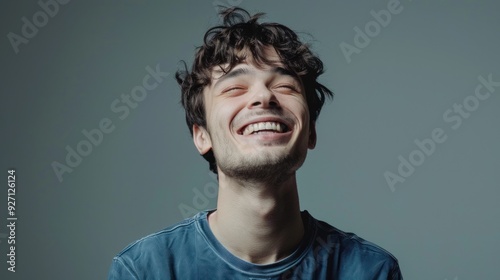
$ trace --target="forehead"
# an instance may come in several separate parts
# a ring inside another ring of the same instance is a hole
[[[212,81],[217,82],[221,80],[247,75],[251,75],[255,76],[259,71],[274,74],[285,76],[289,76],[293,78],[299,79],[297,75],[293,72],[281,66],[274,66],[267,65],[263,67],[262,66],[250,65],[246,63],[240,63],[234,67],[230,70],[222,70],[219,68],[212,70]]]
[[[272,72],[279,74],[294,76],[295,77],[297,75],[285,69],[287,68],[273,47],[265,47],[260,58],[254,58],[248,49],[240,51],[238,55],[242,60],[241,62],[235,65],[231,65],[228,63],[214,66],[211,70],[211,83],[221,78],[228,78],[241,75],[242,74],[253,74],[258,70]]]

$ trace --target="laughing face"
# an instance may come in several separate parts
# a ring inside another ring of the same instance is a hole
[[[310,124],[308,108],[303,87],[300,80],[296,75],[285,70],[280,63],[272,66],[262,66],[258,67],[251,61],[246,61],[236,66],[227,73],[222,72],[218,67],[214,69],[212,83],[203,91],[207,124],[206,128],[193,125],[193,136],[195,144],[202,155],[212,149],[216,159],[219,172],[231,177],[246,180],[270,180],[282,176],[287,176],[294,173],[304,162],[308,148],[314,148],[316,139],[314,124]]]

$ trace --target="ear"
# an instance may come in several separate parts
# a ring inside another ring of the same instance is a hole
[[[316,136],[315,122],[311,122],[310,124],[309,135],[308,148],[310,149],[314,149],[316,145],[317,135]]]
[[[193,140],[196,147],[201,155],[202,155],[208,152],[212,147],[210,136],[207,130],[204,128],[195,124],[193,126]]]

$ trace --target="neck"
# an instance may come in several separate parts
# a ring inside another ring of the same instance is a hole
[[[219,193],[217,205],[217,210],[209,215],[209,225],[217,239],[232,253],[240,258],[253,263],[262,264],[273,263],[291,254],[297,247],[304,233],[304,229],[300,212],[295,173],[279,183],[245,183],[229,178],[219,171]]]

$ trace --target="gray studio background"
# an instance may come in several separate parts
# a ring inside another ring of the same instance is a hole
[[[495,1],[418,1],[402,0],[386,26],[371,26],[372,14],[397,3],[389,0],[377,1],[133,1],[97,2],[73,0],[59,8],[27,43],[19,43],[17,54],[7,35],[11,32],[22,36],[23,16],[32,23],[34,15],[43,9],[36,1],[2,1],[0,5],[1,91],[1,180],[7,181],[7,168],[15,168],[17,177],[16,210],[16,273],[7,272],[6,183],[0,192],[0,279],[105,279],[112,257],[132,241],[183,219],[182,209],[212,208],[216,200],[210,192],[215,182],[206,163],[197,153],[192,143],[179,102],[180,93],[173,76],[182,58],[192,63],[194,47],[201,45],[203,33],[218,21],[214,4],[238,5],[252,12],[267,12],[266,21],[280,22],[297,31],[309,33],[314,37],[305,36],[325,63],[326,72],[320,80],[336,92],[334,103],[326,103],[318,123],[318,144],[298,174],[302,208],[342,230],[353,232],[384,247],[399,259],[405,279],[499,279],[500,161],[500,86],[492,87],[495,91],[485,100],[473,99],[480,76],[500,82],[499,2]],[[53,161],[66,165],[67,146],[76,150],[78,143],[87,139],[81,132],[99,128],[99,123],[107,117],[114,127],[70,173],[63,173],[61,183],[52,168]],[[385,171],[398,175],[399,156],[407,160],[417,146],[413,141],[431,138],[434,129],[441,129],[446,136],[404,182],[397,182],[391,190],[384,176]],[[125,116],[112,110],[111,104],[142,84],[148,66],[170,74]],[[346,58],[341,49],[342,42],[355,47],[355,26],[364,31],[367,24],[371,30],[370,42]],[[468,104],[467,117],[448,112],[454,121],[446,121],[443,115],[465,99]]]

